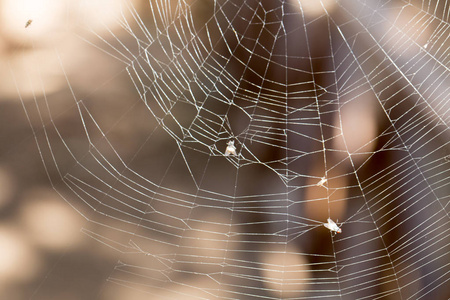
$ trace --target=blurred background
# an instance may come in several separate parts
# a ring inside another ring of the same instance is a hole
[[[450,191],[449,150],[449,5],[444,1],[391,1],[382,5],[364,1],[235,1],[113,1],[1,0],[0,61],[1,66],[0,101],[0,299],[224,299],[299,299],[319,297],[326,299],[448,299],[450,274],[448,205]],[[343,222],[341,234],[333,235],[322,225],[329,217]],[[223,157],[228,140],[235,140],[237,156]]]

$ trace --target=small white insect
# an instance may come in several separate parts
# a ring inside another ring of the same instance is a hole
[[[327,183],[327,179],[324,177],[322,177],[320,181],[316,184],[316,186],[320,186],[325,187],[324,185]]]
[[[328,218],[327,221],[329,223],[325,223],[322,225],[329,229],[332,233],[341,233],[342,231],[342,230],[332,219]]]
[[[234,142],[235,141],[231,140],[227,142],[227,145],[224,156],[234,155],[235,157],[236,153],[236,147],[234,146]]]

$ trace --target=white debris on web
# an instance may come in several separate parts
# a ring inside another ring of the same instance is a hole
[[[227,156],[231,155],[236,156],[236,147],[234,146],[234,142],[235,141],[231,140],[227,142],[227,145],[224,155]]]
[[[327,184],[327,179],[326,177],[322,177],[321,180],[315,185],[318,186],[325,187],[326,182]]]

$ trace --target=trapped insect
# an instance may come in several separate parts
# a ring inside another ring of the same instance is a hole
[[[325,223],[322,225],[329,229],[332,233],[341,233],[342,231],[342,230],[332,219],[328,218],[327,221],[329,223]]]
[[[26,28],[30,26],[32,22],[31,18],[30,20],[27,21],[25,25],[25,29]]]
[[[225,154],[223,155],[227,156],[232,155],[236,155],[236,147],[234,146],[234,142],[235,141],[231,140],[227,142],[227,146],[225,152]]]

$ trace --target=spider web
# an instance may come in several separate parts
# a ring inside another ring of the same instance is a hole
[[[115,27],[107,27],[101,34],[77,23],[87,44],[119,62],[121,66],[108,79],[122,78],[124,92],[80,91],[62,63],[73,105],[60,105],[60,94],[35,96],[32,102],[23,101],[49,179],[58,193],[90,222],[83,232],[121,254],[99,298],[117,299],[108,290],[131,290],[136,300],[152,295],[152,299],[361,299],[447,299],[449,278],[450,104],[449,2],[439,1],[175,1],[153,0],[138,8],[125,1]],[[343,233],[332,232],[323,226],[329,217],[338,224]],[[228,141],[234,141],[236,154],[224,156]]]

